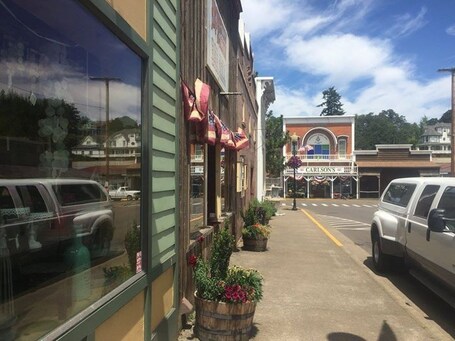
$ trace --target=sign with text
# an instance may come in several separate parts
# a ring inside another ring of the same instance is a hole
[[[207,0],[207,20],[208,24],[207,31],[207,64],[214,77],[215,77],[223,91],[229,91],[229,43],[227,31],[215,0]]]
[[[304,167],[297,168],[296,171],[297,174],[310,175],[329,175],[350,174],[357,174],[357,167],[353,166],[354,167],[348,166],[302,166]],[[294,171],[290,168],[287,167],[286,174],[290,174]]]

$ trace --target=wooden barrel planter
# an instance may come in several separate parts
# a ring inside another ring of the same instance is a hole
[[[194,330],[195,335],[202,341],[238,341],[249,340],[256,306],[256,302],[238,303],[229,303],[210,301],[199,298],[195,295],[196,320]]]
[[[267,246],[268,238],[257,239],[243,238],[243,249],[250,251],[254,251],[258,252],[265,251],[267,250]]]

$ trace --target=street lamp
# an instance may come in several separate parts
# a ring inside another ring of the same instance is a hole
[[[299,137],[295,134],[295,131],[291,137],[292,151],[292,152],[293,157],[295,158],[297,153],[297,145]],[[296,167],[293,167],[294,180],[293,189],[293,205],[292,210],[297,210],[296,201]]]
[[[109,134],[108,129],[109,119],[109,86],[111,81],[121,81],[121,78],[111,77],[89,77],[90,80],[95,81],[103,81],[105,84],[106,95],[105,96],[105,117],[106,121],[105,126],[105,142],[106,170],[105,174],[106,180],[106,189],[108,190],[110,174],[109,165],[109,146],[108,142]]]
[[[439,72],[450,72],[451,74],[451,135],[451,176],[454,177],[455,175],[455,68],[446,68],[442,69],[438,69]]]

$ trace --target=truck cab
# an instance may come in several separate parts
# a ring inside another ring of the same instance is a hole
[[[388,186],[381,197],[378,209],[374,214],[371,226],[371,232],[373,263],[377,271],[384,272],[392,267],[395,259],[403,259],[413,275],[432,289],[442,286],[451,293],[447,296],[450,302],[455,302],[455,241],[455,178],[404,178],[393,180]]]

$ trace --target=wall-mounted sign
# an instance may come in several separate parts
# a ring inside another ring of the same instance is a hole
[[[307,175],[326,175],[353,174],[357,174],[357,167],[355,166],[303,166],[296,169],[296,174]],[[292,174],[293,172],[292,168],[287,168],[285,172],[287,174]]]
[[[304,167],[303,170],[304,173],[318,174],[327,173],[344,173],[345,171],[345,167],[322,166],[321,166],[311,166],[307,167]]]
[[[215,0],[207,0],[207,21],[208,25],[207,32],[207,64],[210,70],[224,92],[229,90],[229,43],[227,31]]]

